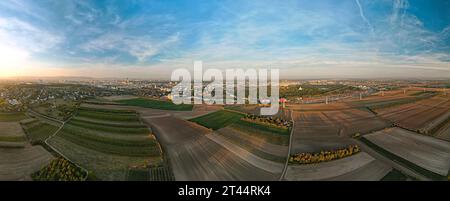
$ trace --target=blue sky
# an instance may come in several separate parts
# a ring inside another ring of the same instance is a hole
[[[450,77],[450,1],[440,0],[324,0],[276,1],[250,0],[216,1],[212,0],[160,1],[143,0],[139,1],[106,0],[102,1],[34,0],[1,0],[0,5],[0,51],[2,58],[0,76],[29,75],[54,75],[108,77],[169,78],[172,70],[178,68],[190,68],[194,60],[202,60],[206,68],[249,68],[266,67],[279,68],[282,78],[334,78],[397,77]]]

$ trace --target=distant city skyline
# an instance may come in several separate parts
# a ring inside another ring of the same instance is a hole
[[[443,0],[426,1],[414,0],[389,0],[371,1],[367,0],[273,1],[167,1],[94,1],[44,0],[40,1],[22,0],[2,0],[0,4],[0,77],[31,76],[77,76],[101,78],[114,77],[120,78],[169,79],[172,71],[177,68],[192,68],[195,60],[202,60],[205,68],[280,68],[280,79],[350,78],[450,78],[450,2]]]

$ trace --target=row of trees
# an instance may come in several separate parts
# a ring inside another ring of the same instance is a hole
[[[83,181],[86,177],[86,172],[85,172],[80,168],[76,166],[69,161],[61,157],[58,157],[50,162],[49,164],[37,172],[32,174],[31,176],[33,180],[38,181]]]
[[[289,161],[290,163],[297,164],[308,164],[324,162],[339,159],[353,155],[360,152],[360,149],[358,145],[350,145],[347,147],[331,151],[323,151],[316,153],[301,153],[295,154],[290,156]]]
[[[292,125],[292,123],[291,121],[282,119],[277,117],[267,116],[260,116],[251,114],[247,114],[246,116],[242,118],[244,120],[257,123],[266,124],[277,127],[285,129],[289,129]]]

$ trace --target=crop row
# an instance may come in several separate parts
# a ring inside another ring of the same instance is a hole
[[[154,140],[150,138],[138,140],[131,140],[119,139],[111,138],[84,132],[79,129],[71,129],[68,127],[63,129],[58,135],[72,142],[81,146],[102,152],[107,153],[120,155],[131,156],[159,156],[159,148],[157,144]]]
[[[116,133],[137,134],[148,134],[149,132],[148,128],[142,125],[138,127],[126,128],[128,127],[123,127],[119,125],[104,125],[97,123],[90,122],[77,119],[72,119],[68,124],[77,126],[93,130],[103,131],[107,132]]]
[[[80,110],[82,111],[78,111],[78,116],[91,118],[98,119],[108,120],[117,121],[138,121],[139,119],[136,114],[128,113],[109,113],[93,111],[86,111]]]
[[[24,124],[22,125],[27,135],[31,141],[32,145],[45,140],[46,139],[55,132],[58,128],[58,127],[45,123],[39,121],[28,124]]]
[[[134,122],[112,121],[104,121],[100,119],[95,119],[83,117],[81,117],[76,116],[72,118],[71,121],[76,121],[81,122],[94,124],[112,127],[134,128],[137,128],[146,127],[141,124],[143,123],[138,122],[132,123]]]
[[[117,110],[107,109],[95,108],[85,107],[81,107],[77,110],[81,111],[85,111],[98,112],[106,113],[121,114],[136,114],[136,112],[132,110]]]

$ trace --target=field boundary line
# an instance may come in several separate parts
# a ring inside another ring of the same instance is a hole
[[[232,112],[242,114],[247,115],[250,114],[245,112],[233,110],[224,108],[222,110],[229,111],[227,112]],[[220,110],[216,110],[219,111],[220,111]]]
[[[295,122],[293,116],[294,109],[293,111],[293,109],[289,110],[291,111],[290,113],[292,124],[292,129],[290,134],[289,143],[287,158],[281,175],[279,179],[279,181],[282,181],[284,178],[287,171],[289,160],[291,154],[292,144],[292,140],[294,132],[295,126]]]
[[[73,161],[63,154],[49,143],[48,144],[48,140],[49,140],[58,134],[60,130],[62,130],[66,123],[72,119],[75,115],[73,115],[65,121],[61,121],[62,123],[60,127],[50,136],[43,142],[54,151],[64,158],[69,161],[76,166],[81,169],[86,173],[86,175],[83,179],[83,181],[86,181],[89,175],[89,171]]]
[[[59,120],[49,116],[39,113],[31,109],[27,110],[29,111],[36,115],[47,119],[52,121],[56,121],[56,122],[64,124],[64,121]]]

